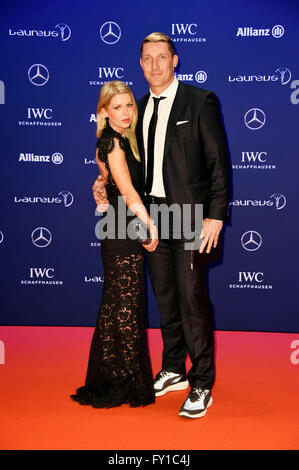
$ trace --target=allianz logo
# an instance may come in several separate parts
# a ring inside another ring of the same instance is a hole
[[[206,72],[201,70],[202,71],[198,71],[195,73],[190,73],[192,74],[186,73],[176,73],[174,74],[177,79],[181,81],[195,81],[199,83],[204,83],[207,79],[207,74]]]
[[[285,31],[283,26],[281,25],[276,25],[271,28],[264,28],[242,27],[238,27],[236,35],[236,37],[271,37],[271,35],[275,38],[279,38],[283,36]]]
[[[271,195],[269,199],[259,200],[254,200],[250,199],[246,200],[235,200],[229,203],[229,205],[237,207],[273,207],[279,210],[283,209],[286,205],[286,197],[280,193],[276,193]]]
[[[63,161],[63,156],[60,152],[56,152],[51,155],[53,156],[47,155],[37,155],[33,153],[20,153],[18,161],[21,162],[27,162],[32,163],[30,162],[41,163],[48,163],[61,164]]]
[[[40,203],[43,204],[59,204],[63,203],[64,207],[68,207],[72,205],[74,201],[74,198],[72,194],[68,191],[62,191],[57,194],[61,197],[57,197],[37,196],[29,196],[19,197],[15,196],[14,201],[16,203],[21,204],[19,203],[36,204]]]
[[[291,72],[288,68],[280,67],[275,70],[276,73],[272,74],[267,74],[261,75],[262,74],[253,75],[239,75],[235,76],[229,75],[227,80],[231,83],[233,82],[240,83],[245,83],[268,82],[277,82],[281,84],[281,85],[285,85],[290,82],[292,76]]]
[[[29,29],[18,29],[18,30],[11,28],[9,30],[9,36],[27,37],[36,38],[59,38],[63,41],[67,41],[71,35],[71,28],[67,25],[63,23],[60,23],[55,26],[55,30],[51,30]]]

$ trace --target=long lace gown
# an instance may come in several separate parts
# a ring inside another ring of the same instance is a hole
[[[91,405],[98,408],[118,406],[127,402],[131,407],[144,406],[155,401],[152,372],[147,342],[144,283],[144,269],[142,248],[137,240],[110,237],[101,241],[101,251],[104,270],[104,279],[103,292],[96,325],[92,340],[85,385],[77,389],[76,394],[70,396],[74,400],[85,405]],[[120,147],[124,150],[132,182],[136,190],[140,191],[142,184],[142,174],[141,165],[134,157],[128,140],[115,131],[108,124],[97,143],[99,159],[105,163],[108,175],[106,188],[110,206],[115,210],[116,220],[116,236],[118,232],[117,215],[120,209],[128,211],[111,174],[108,161],[108,154],[113,150],[115,143],[114,139],[118,140]],[[127,216],[125,223],[126,226],[133,217]]]

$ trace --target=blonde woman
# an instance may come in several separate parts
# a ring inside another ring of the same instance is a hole
[[[149,251],[154,251],[158,243],[157,232],[139,196],[142,186],[142,167],[138,153],[135,134],[137,119],[137,107],[132,91],[123,82],[113,81],[105,84],[101,90],[97,108],[97,159],[101,173],[106,182],[106,187],[109,203],[109,208],[103,218],[102,230],[101,251],[104,270],[104,280],[103,293],[91,346],[85,385],[79,388],[71,398],[82,404],[87,404],[97,407],[112,407],[127,403],[132,407],[143,406],[154,402],[155,397],[152,372],[147,343],[144,286],[144,270],[142,248],[142,241],[135,239],[133,227],[137,217],[150,234],[149,241],[144,247]],[[127,208],[131,209],[124,220],[123,214]],[[103,228],[110,224],[108,230]]]

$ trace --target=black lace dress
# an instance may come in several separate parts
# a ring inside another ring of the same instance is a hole
[[[101,240],[101,251],[104,270],[104,281],[102,298],[91,345],[90,353],[85,385],[77,389],[76,394],[70,397],[82,404],[102,408],[108,408],[127,403],[132,407],[143,406],[155,402],[152,371],[147,342],[145,307],[144,276],[144,269],[142,248],[137,240],[132,240],[128,236],[124,239],[118,236],[118,230],[117,216],[120,210],[127,212],[127,208],[112,177],[109,167],[108,154],[113,150],[116,138],[125,154],[132,182],[136,190],[140,192],[142,185],[142,176],[141,165],[134,157],[128,140],[115,131],[108,124],[97,143],[99,159],[105,163],[108,175],[108,180],[106,188],[110,206],[115,212],[116,226],[116,237],[112,236]],[[125,224],[129,223],[133,215],[126,217]]]

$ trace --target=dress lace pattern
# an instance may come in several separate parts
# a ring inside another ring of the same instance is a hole
[[[144,406],[155,401],[152,372],[147,341],[145,306],[143,253],[140,244],[135,240],[106,239],[101,241],[101,250],[104,269],[104,281],[103,292],[97,320],[91,344],[85,385],[77,389],[76,394],[70,398],[84,405],[90,405],[97,408],[108,408],[118,406],[127,402],[131,407]],[[108,174],[107,190],[109,202],[113,204],[113,196],[120,195],[110,172],[108,161],[108,154],[114,149],[114,141],[116,137],[125,153],[133,185],[137,187],[142,184],[141,165],[133,155],[128,141],[108,126],[104,131],[97,144],[99,151],[99,158],[105,162]]]

